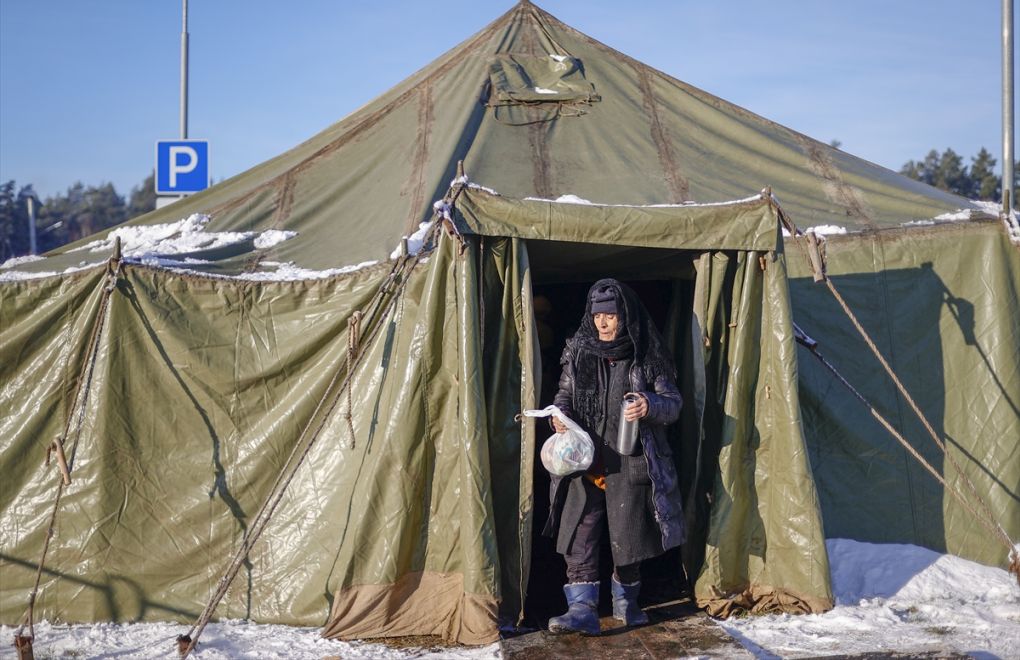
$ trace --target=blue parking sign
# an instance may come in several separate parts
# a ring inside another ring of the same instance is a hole
[[[201,191],[208,187],[209,179],[208,140],[161,140],[156,142],[156,165],[155,188],[156,194],[187,194]]]

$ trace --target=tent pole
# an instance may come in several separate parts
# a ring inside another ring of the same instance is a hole
[[[1014,55],[1013,32],[1013,0],[1002,0],[1002,130],[1002,156],[1003,160],[1002,175],[1002,203],[1004,213],[1008,214],[1015,203],[1014,178],[1014,90],[1013,71]]]

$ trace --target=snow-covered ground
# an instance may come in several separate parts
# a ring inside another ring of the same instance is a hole
[[[905,653],[965,653],[979,660],[1020,658],[1020,591],[1015,578],[1004,571],[911,545],[878,545],[838,539],[827,541],[836,607],[826,614],[801,616],[779,615],[730,619],[719,624],[759,658],[793,658],[809,656],[848,655],[882,651]],[[498,644],[475,648],[398,648],[360,642],[342,642],[320,639],[318,629],[229,622],[209,624],[200,639],[197,660],[248,658],[352,658],[378,660],[400,660],[408,658],[447,658],[453,660],[482,660],[502,657]],[[176,658],[174,639],[188,626],[161,623],[139,624],[52,625],[44,622],[36,626],[36,658]],[[9,649],[14,629],[0,626],[0,648]]]
[[[802,616],[776,615],[730,619],[719,624],[759,658],[791,658],[811,656],[864,654],[883,650],[910,653],[951,652],[966,653],[979,660],[1020,658],[1020,590],[1015,577],[1001,570],[915,546],[890,544],[876,545],[835,538],[827,541],[836,607],[828,613]]]
[[[403,648],[357,641],[347,642],[323,639],[319,634],[321,629],[245,623],[239,620],[209,624],[200,636],[198,647],[191,657],[197,660],[236,660],[247,659],[270,660],[321,660],[331,658],[367,660],[401,660],[423,658],[459,660],[487,660],[501,658],[499,643],[481,647]],[[183,624],[160,623],[73,625],[53,625],[44,622],[35,626],[34,654],[37,660],[44,658],[133,659],[178,658],[175,638],[190,627]],[[12,649],[14,627],[2,626],[0,632],[0,658],[7,658],[7,651]]]

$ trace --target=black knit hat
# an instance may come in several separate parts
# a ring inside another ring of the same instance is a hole
[[[593,287],[590,294],[591,306],[591,315],[602,313],[611,314],[618,314],[617,299],[616,292],[613,287],[607,285],[605,286]]]
[[[634,359],[644,370],[648,382],[653,383],[656,377],[664,375],[675,380],[675,368],[673,359],[662,337],[641,301],[630,287],[616,279],[606,278],[594,283],[588,292],[585,315],[581,318],[578,330],[573,339],[580,350],[590,350],[596,353],[604,347],[594,323],[594,315],[598,313],[617,313],[617,337],[612,342],[629,341],[633,346]]]

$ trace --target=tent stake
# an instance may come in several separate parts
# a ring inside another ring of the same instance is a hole
[[[14,635],[14,645],[17,651],[18,660],[34,660],[33,643],[33,636]]]

